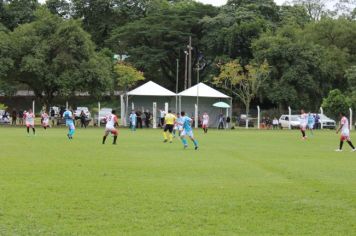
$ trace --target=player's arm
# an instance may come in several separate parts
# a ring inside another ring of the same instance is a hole
[[[118,120],[118,119],[115,115],[114,122],[114,127],[119,127]]]
[[[337,130],[336,133],[337,134],[341,129],[343,124],[342,123],[341,121]]]

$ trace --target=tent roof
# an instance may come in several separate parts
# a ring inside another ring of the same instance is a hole
[[[214,89],[207,85],[203,83],[199,83],[199,84],[187,89],[183,91],[178,94],[180,96],[187,96],[196,97],[199,93],[199,97],[203,97],[222,98],[230,98],[230,97],[222,93],[215,89]]]
[[[129,93],[128,91],[128,95],[145,96],[176,96],[176,94],[165,88],[151,81],[150,81],[146,83],[137,88],[132,90]]]

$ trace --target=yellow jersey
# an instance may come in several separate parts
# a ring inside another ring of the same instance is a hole
[[[166,113],[165,119],[165,123],[169,125],[174,125],[176,118],[176,116],[170,113],[168,113],[167,115]]]

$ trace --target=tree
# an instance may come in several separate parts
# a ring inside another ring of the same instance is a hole
[[[266,61],[259,65],[255,64],[250,64],[243,67],[235,60],[225,64],[221,66],[221,71],[218,77],[214,78],[214,83],[218,86],[223,88],[229,91],[233,95],[239,98],[243,103],[245,105],[247,118],[249,114],[250,103],[256,96],[263,82],[268,75],[269,71],[269,67]],[[248,119],[246,123],[246,129],[248,126]]]
[[[46,6],[52,14],[55,14],[61,17],[68,18],[70,18],[72,9],[71,7],[71,3],[66,0],[47,0],[45,4]]]
[[[124,93],[126,95],[129,89],[136,85],[139,81],[141,81],[145,80],[143,73],[137,70],[132,66],[129,64],[122,62],[118,62],[114,67],[114,69],[116,77],[116,83],[117,85]],[[124,104],[127,104],[127,96],[124,96]],[[125,112],[127,112],[128,111],[128,107],[126,107]],[[127,113],[125,113],[123,117],[126,117]]]
[[[327,3],[331,1],[329,0],[292,0],[292,2],[293,4],[303,6],[306,10],[311,20],[317,21],[321,19],[323,15],[327,15],[328,14]]]
[[[4,44],[0,43],[0,57],[3,63],[0,64],[0,73],[1,79],[9,84],[19,83],[26,85],[33,90],[35,94],[47,107],[52,101],[55,95],[67,96],[77,91],[84,91],[96,96],[100,96],[102,92],[107,91],[112,86],[112,59],[100,53],[95,52],[95,46],[91,41],[89,36],[81,27],[79,22],[74,20],[65,20],[48,12],[45,8],[37,10],[35,14],[36,18],[33,22],[19,26],[12,32],[2,37],[8,37]],[[4,60],[1,55],[5,56]]]
[[[351,104],[350,98],[348,97],[339,90],[335,89],[330,91],[327,97],[323,99],[322,107],[323,107],[328,114],[332,114],[334,118],[338,117],[339,113],[342,112],[347,113],[349,108],[350,108]]]

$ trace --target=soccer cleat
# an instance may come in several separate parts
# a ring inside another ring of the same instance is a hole
[[[356,152],[356,149],[352,149],[351,152]]]
[[[338,152],[342,152],[342,150],[341,149],[337,149],[334,151]]]
[[[172,141],[169,142],[172,143]]]
[[[184,145],[184,149],[186,149],[188,146],[189,145]]]
[[[195,146],[195,150],[199,149],[198,148],[198,146]]]
[[[168,140],[166,139],[162,142],[166,143]]]

